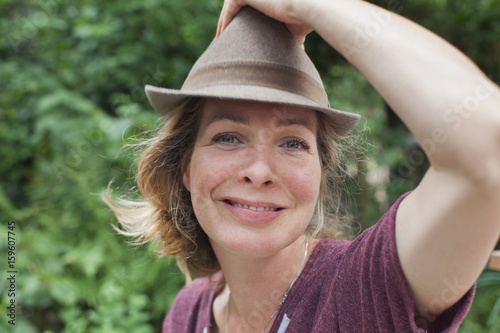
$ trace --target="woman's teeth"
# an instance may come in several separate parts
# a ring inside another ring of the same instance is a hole
[[[234,207],[236,207],[248,209],[254,211],[275,211],[279,210],[277,208],[265,207],[260,207],[250,206],[242,204],[231,202],[230,204]]]

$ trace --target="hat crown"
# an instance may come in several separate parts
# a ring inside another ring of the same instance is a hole
[[[188,98],[212,98],[251,101],[301,107],[326,114],[334,127],[339,138],[343,137],[355,127],[359,119],[359,115],[330,108],[328,99],[321,79],[313,63],[285,25],[247,6],[242,8],[222,34],[211,43],[194,65],[180,90],[149,86],[145,89],[149,100],[159,113],[168,117]]]
[[[269,75],[274,72],[266,72],[271,67],[280,68],[286,71],[299,73],[303,81],[306,76],[308,81],[314,81],[316,93],[314,99],[318,104],[328,106],[328,99],[319,74],[311,60],[302,47],[295,39],[284,23],[277,21],[250,7],[246,6],[242,8],[230,24],[219,37],[214,40],[193,66],[182,89],[193,88],[191,78],[195,77],[198,72],[211,68],[226,68],[237,65],[245,65],[256,70],[260,65],[267,69],[262,70]],[[213,85],[218,84],[217,80],[212,78],[208,84]],[[225,70],[224,75],[226,80],[229,72]],[[242,77],[242,81],[248,82],[248,78]],[[221,85],[224,78],[221,74]],[[201,88],[198,84],[195,88]],[[259,74],[254,73],[254,77]]]

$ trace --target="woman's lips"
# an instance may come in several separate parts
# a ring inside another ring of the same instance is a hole
[[[226,199],[222,201],[225,206],[238,218],[247,222],[263,224],[271,221],[281,214],[283,208],[271,203],[255,203],[246,201]]]

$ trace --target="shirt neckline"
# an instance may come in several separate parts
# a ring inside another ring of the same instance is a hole
[[[314,265],[314,263],[317,259],[318,253],[325,245],[325,244],[329,239],[325,238],[321,238],[318,242],[309,256],[305,265],[302,271],[294,284],[291,289],[289,295],[294,293],[294,292],[302,283],[304,276],[307,276]],[[209,326],[205,328],[210,332],[212,332],[212,326],[215,325],[215,317],[213,311],[213,305],[215,298],[218,294],[217,295],[212,289],[210,293],[209,303],[210,305]],[[289,300],[288,296],[280,309],[276,315],[272,326],[270,332],[274,332],[277,328],[277,319],[282,317],[282,312],[286,305]],[[220,271],[214,274],[221,274],[222,277],[222,271]]]

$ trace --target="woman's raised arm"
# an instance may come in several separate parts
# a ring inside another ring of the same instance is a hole
[[[417,311],[429,318],[442,312],[458,301],[470,288],[481,273],[500,235],[500,89],[485,76],[470,59],[444,40],[426,29],[396,14],[366,2],[357,0],[239,1],[226,1],[220,20],[218,32],[224,29],[242,5],[248,4],[279,20],[286,22],[299,41],[311,29],[316,30],[329,44],[340,52],[357,68],[361,71],[404,122],[420,143],[430,160],[431,166],[421,183],[402,203],[397,216],[396,241],[402,266],[413,293]]]

